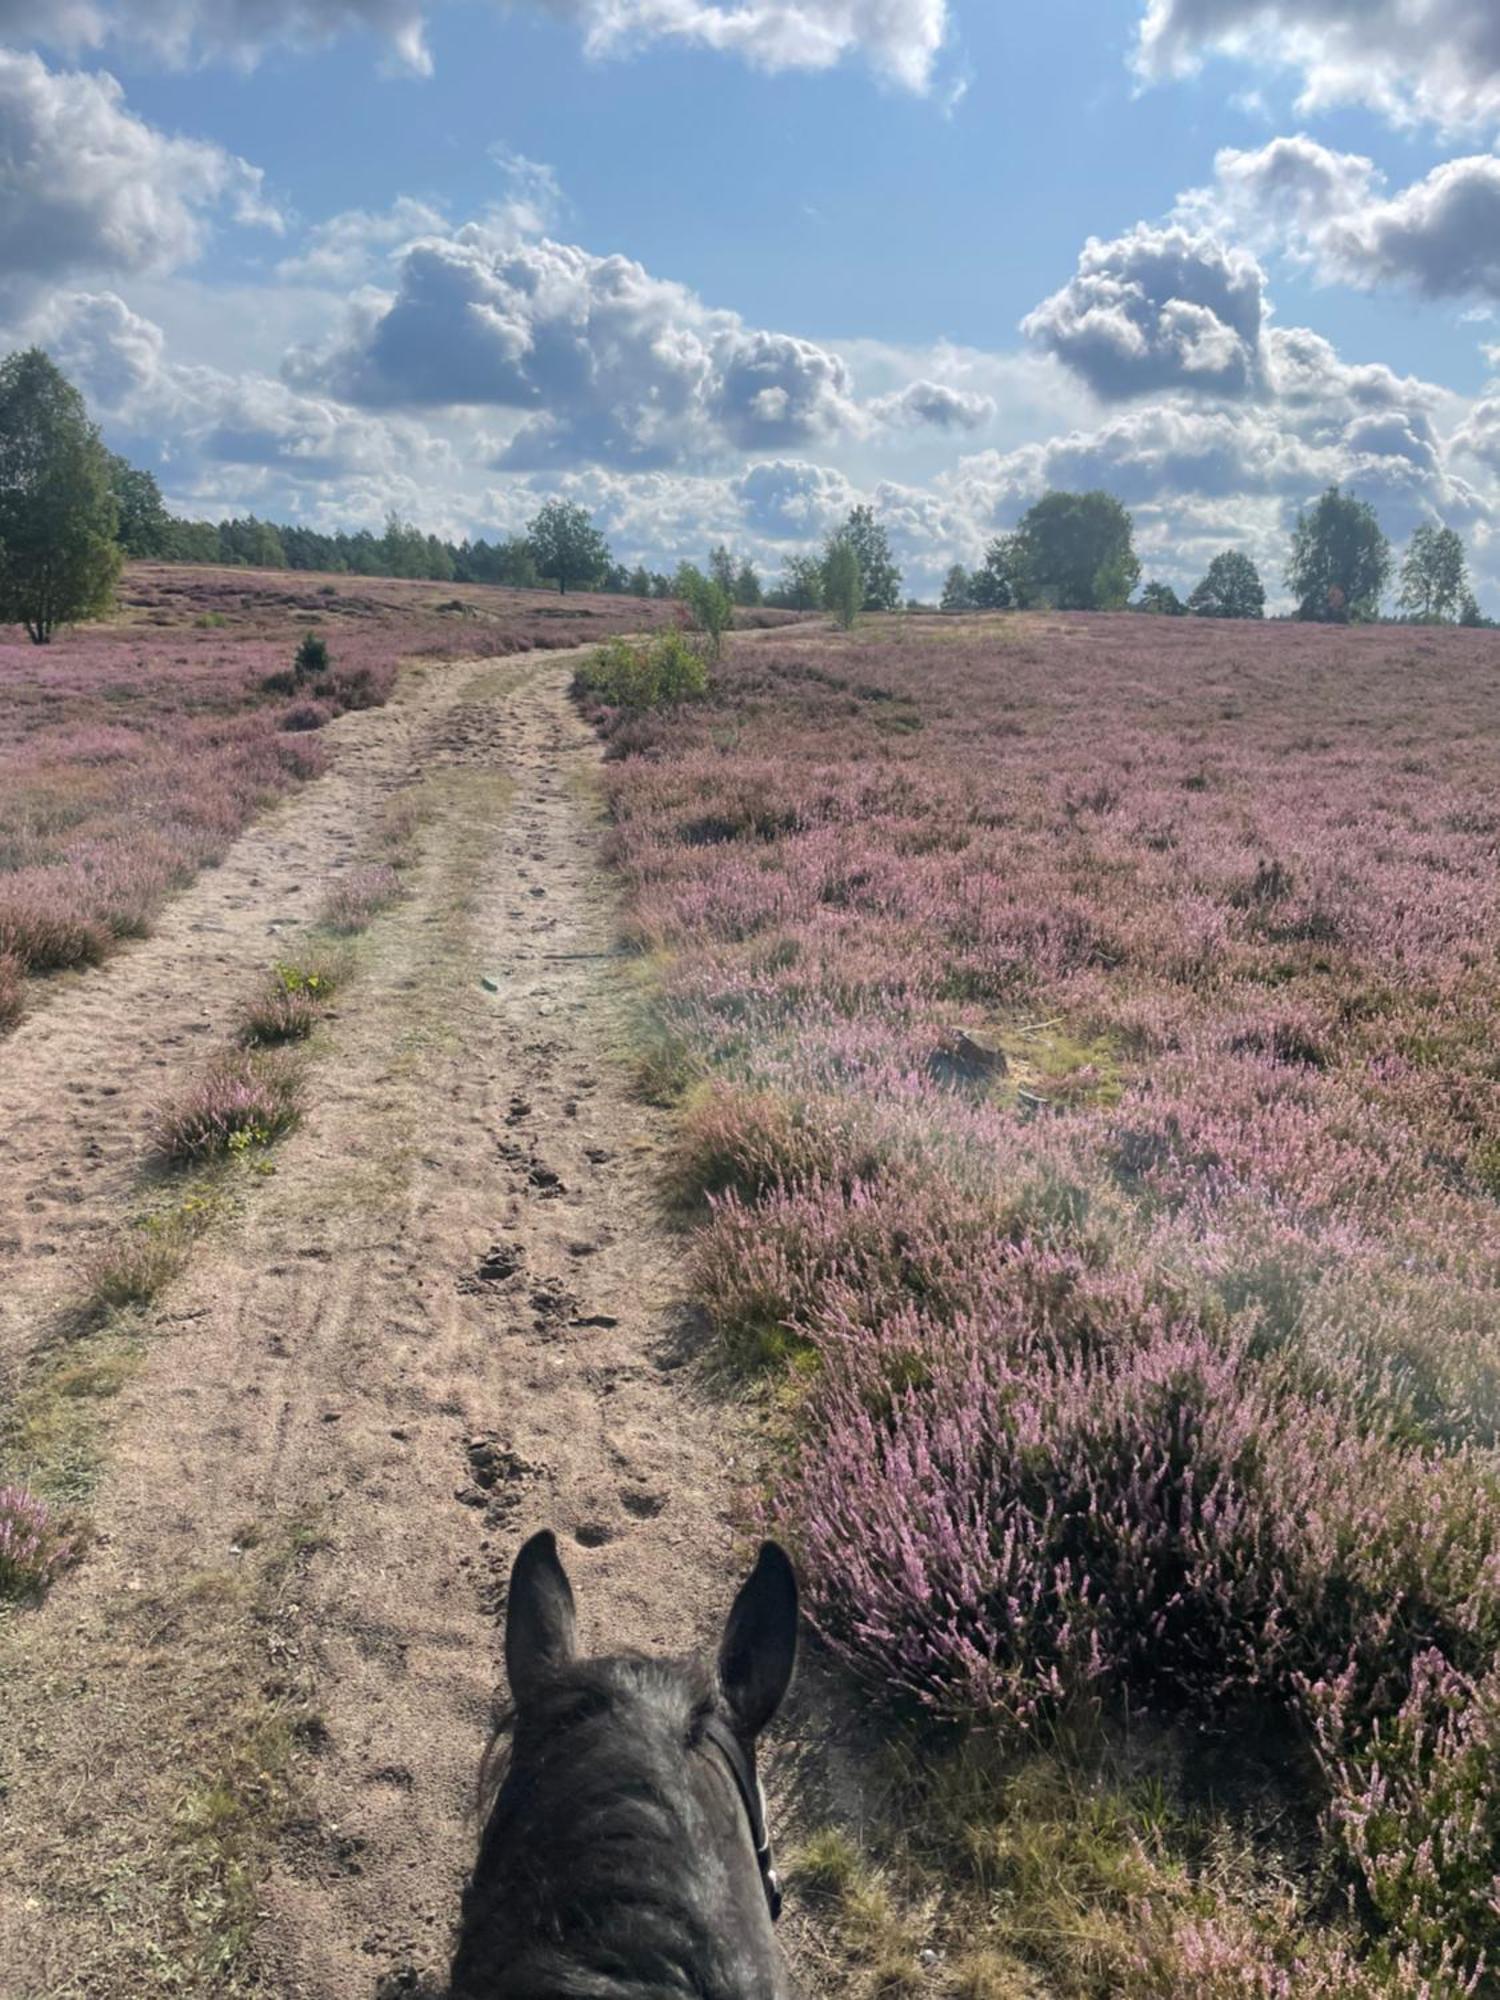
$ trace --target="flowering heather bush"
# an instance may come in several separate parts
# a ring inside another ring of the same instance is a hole
[[[280,718],[280,725],[283,730],[293,732],[313,731],[324,727],[333,719],[336,712],[331,704],[316,700],[300,700],[290,703]]]
[[[54,1521],[46,1504],[21,1486],[0,1486],[0,1600],[26,1598],[42,1593],[71,1558],[73,1546]]]
[[[166,1164],[183,1165],[267,1144],[291,1129],[299,1117],[301,1093],[299,1072],[286,1063],[259,1056],[235,1053],[219,1058],[203,1076],[174,1101],[159,1110],[152,1124],[153,1151]]]
[[[1441,1650],[1420,1653],[1412,1667],[1409,1693],[1399,1707],[1364,1737],[1350,1717],[1345,1674],[1310,1691],[1321,1753],[1330,1779],[1329,1821],[1356,1868],[1365,1893],[1397,1949],[1432,1963],[1445,1952],[1481,1970],[1496,1957],[1500,1919],[1500,1665],[1476,1681],[1455,1672]]]
[[[383,863],[356,866],[335,881],[324,899],[319,920],[323,927],[337,934],[352,934],[364,929],[374,918],[400,898],[402,891],[400,878],[393,866]]]
[[[239,1040],[247,1046],[272,1046],[304,1040],[311,1034],[321,1016],[321,1008],[316,998],[305,992],[287,992],[277,984],[247,1007],[240,1025]]]
[[[859,1673],[944,1718],[1003,1720],[1024,1731],[1079,1700],[1222,1723],[1268,1703],[1319,1749],[1328,1852],[1381,1923],[1384,1956],[1357,1976],[1295,1969],[1210,1925],[1183,1959],[1174,1992],[1478,1992],[1486,1934],[1496,1935],[1493,1668],[1500,1637],[1500,980],[1500,684],[1483,637],[1387,629],[1149,627],[1127,618],[1017,619],[845,640],[792,632],[730,652],[707,699],[664,726],[646,715],[612,736],[613,851],[631,886],[630,937],[662,965],[660,1030],[705,1085],[685,1107],[676,1193],[708,1208],[694,1251],[699,1291],[741,1360],[790,1356],[810,1377],[771,1515],[802,1549],[813,1617]],[[947,1056],[962,1031],[1002,1057],[967,1074]]]

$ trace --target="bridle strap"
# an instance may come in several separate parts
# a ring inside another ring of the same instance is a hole
[[[711,1716],[703,1724],[701,1737],[719,1752],[739,1793],[747,1818],[769,1912],[773,1924],[781,1914],[782,1890],[779,1876],[774,1866],[771,1843],[767,1829],[763,1794],[750,1757],[733,1729],[718,1717]]]

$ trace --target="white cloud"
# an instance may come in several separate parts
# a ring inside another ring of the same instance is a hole
[[[0,283],[13,303],[18,292],[80,273],[113,276],[165,270],[190,262],[202,251],[213,216],[227,212],[238,222],[278,228],[280,221],[265,199],[260,172],[213,143],[165,135],[128,111],[119,84],[109,75],[51,71],[37,56],[0,49]]]
[[[1262,336],[1266,314],[1264,274],[1253,256],[1200,231],[1142,224],[1113,241],[1091,238],[1079,258],[1076,276],[1023,320],[1024,335],[1073,369],[1101,399],[1112,400],[1178,388],[1233,398],[1256,393],[1263,376]]]
[[[1450,160],[1393,196],[1385,194],[1384,178],[1366,156],[1331,151],[1306,135],[1279,138],[1254,151],[1223,150],[1216,158],[1214,183],[1183,196],[1178,209],[1185,220],[1234,232],[1265,248],[1280,247],[1324,278],[1361,286],[1402,285],[1429,297],[1473,297],[1500,301],[1500,156],[1485,154]]]
[[[709,309],[687,287],[654,277],[633,261],[551,241],[504,243],[484,224],[471,224],[451,235],[424,237],[400,255],[395,293],[371,293],[356,301],[343,332],[321,348],[298,350],[287,363],[289,380],[367,407],[490,406],[523,414],[524,420],[501,454],[501,465],[521,471],[589,462],[645,469],[721,459],[733,451],[773,451],[861,428],[850,372],[838,354],[790,334],[750,329],[733,313]]]
[[[242,506],[252,493],[275,489],[294,514],[337,490],[337,504],[347,506],[353,482],[382,482],[409,492],[415,481],[452,485],[461,474],[460,456],[449,441],[418,423],[350,408],[331,399],[302,394],[272,376],[174,361],[162,327],[134,312],[114,293],[58,292],[12,330],[10,337],[43,345],[82,390],[113,436],[136,445],[143,462],[162,457],[147,441],[168,441],[174,490],[189,499],[201,485],[214,492],[225,486],[224,468],[236,468]]]
[[[869,406],[871,413],[880,421],[898,428],[928,426],[941,431],[974,430],[981,428],[995,415],[996,405],[991,396],[923,378],[912,382],[902,390],[874,400]]]
[[[862,58],[885,80],[920,93],[928,89],[948,29],[948,0],[533,0],[533,4],[580,27],[590,52],[607,55],[670,39],[734,55],[763,70],[824,70],[854,56]],[[74,50],[116,42],[140,45],[176,64],[216,57],[249,64],[271,46],[318,47],[356,29],[381,38],[409,70],[423,75],[431,70],[422,0],[0,0],[0,36]]]
[[[746,523],[761,535],[776,541],[805,542],[818,540],[844,518],[856,500],[856,490],[842,472],[806,462],[775,459],[749,467],[733,484]]]
[[[1493,131],[1500,123],[1500,10],[1493,0],[1148,0],[1137,47],[1137,67],[1147,79],[1181,75],[1196,69],[1207,55],[1222,54],[1267,68],[1292,70],[1302,76],[1302,107],[1311,111],[1342,103],[1366,103],[1396,122],[1423,121],[1441,129]]]
[[[310,283],[338,289],[361,285],[372,279],[394,252],[421,238],[445,230],[448,225],[443,213],[431,205],[410,197],[399,197],[387,211],[345,211],[310,229],[304,248],[277,265],[278,276],[289,281]]]

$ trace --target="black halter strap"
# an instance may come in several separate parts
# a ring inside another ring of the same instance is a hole
[[[702,1735],[721,1755],[742,1801],[746,1814],[770,1916],[774,1924],[780,1914],[782,1905],[781,1881],[774,1866],[771,1844],[766,1824],[764,1798],[749,1756],[731,1727],[717,1717],[711,1716],[703,1724]]]

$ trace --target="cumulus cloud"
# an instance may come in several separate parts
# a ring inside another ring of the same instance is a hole
[[[1396,122],[1424,121],[1446,130],[1492,130],[1500,123],[1500,11],[1491,0],[1149,0],[1141,26],[1136,59],[1140,73],[1151,79],[1188,73],[1213,53],[1301,73],[1303,107],[1312,110],[1342,103],[1366,103]]]
[[[925,426],[944,431],[972,431],[983,427],[996,413],[994,398],[987,395],[920,378],[897,392],[875,399],[869,406],[871,414],[879,421],[896,428],[910,429]]]
[[[733,484],[746,523],[757,533],[775,540],[805,541],[818,539],[845,517],[856,499],[855,490],[843,473],[812,463],[777,459],[750,466]]]
[[[428,203],[403,195],[384,211],[345,211],[311,228],[301,249],[277,265],[278,276],[286,280],[340,288],[361,285],[373,278],[392,253],[426,236],[444,231],[448,225],[443,213]]]
[[[1185,195],[1178,207],[1183,220],[1228,230],[1262,246],[1280,246],[1323,277],[1361,286],[1403,285],[1430,297],[1472,297],[1500,301],[1500,156],[1484,154],[1450,160],[1395,195],[1385,193],[1384,177],[1365,156],[1332,151],[1305,135],[1279,138],[1256,150],[1225,149],[1217,156],[1213,184]]]
[[[861,428],[850,372],[839,355],[793,335],[747,328],[736,314],[708,309],[687,287],[656,278],[632,261],[549,241],[504,244],[485,225],[470,225],[451,236],[425,238],[404,250],[394,294],[371,293],[357,302],[341,335],[321,350],[299,350],[288,360],[288,379],[367,407],[489,406],[524,413],[525,420],[503,452],[500,464],[514,470],[560,469],[582,462],[651,468],[721,457],[731,450],[772,451]]]
[[[533,0],[533,4],[580,27],[591,52],[601,55],[671,39],[735,55],[763,70],[823,70],[858,55],[885,79],[912,90],[926,91],[949,27],[947,0]],[[358,28],[380,37],[408,69],[421,74],[431,71],[422,0],[0,0],[0,35],[74,49],[128,40],[177,63],[218,57],[249,64],[270,46],[316,47]]]
[[[1264,274],[1254,257],[1203,232],[1144,224],[1111,241],[1091,238],[1080,256],[1076,276],[1023,320],[1022,333],[1076,372],[1102,399],[1114,400],[1181,387],[1235,399],[1256,392],[1263,374],[1262,338],[1266,311]]]
[[[0,282],[10,294],[80,272],[112,276],[162,271],[191,261],[202,250],[213,215],[226,212],[241,222],[279,228],[279,219],[265,198],[260,172],[213,143],[165,135],[127,110],[119,84],[109,75],[52,71],[35,55],[0,49]]]
[[[1500,396],[1488,395],[1477,401],[1451,440],[1451,448],[1456,457],[1473,461],[1478,467],[1491,474],[1500,474]]]
[[[24,320],[7,329],[7,337],[43,345],[81,389],[114,441],[132,447],[143,462],[170,460],[175,490],[182,496],[227,490],[226,468],[233,468],[237,506],[245,506],[257,492],[275,491],[284,510],[297,516],[324,503],[348,508],[355,492],[409,493],[428,481],[428,511],[434,487],[454,482],[461,472],[459,455],[447,439],[408,419],[352,409],[332,399],[301,393],[275,377],[173,360],[162,327],[134,311],[114,293],[55,292]],[[171,440],[164,455],[157,440]]]

